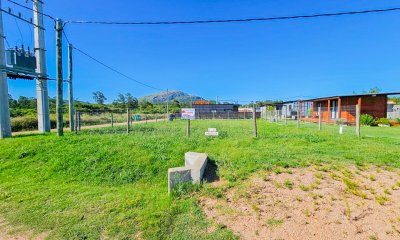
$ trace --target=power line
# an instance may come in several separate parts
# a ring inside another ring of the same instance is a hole
[[[135,79],[115,69],[111,67],[99,60],[93,57],[87,53],[79,49],[74,46],[72,46],[73,48],[74,49],[91,59],[96,62],[114,72],[132,81],[147,87],[155,90],[162,91],[163,91],[163,89],[157,88],[142,82]]]
[[[62,32],[63,30],[63,34],[68,44],[70,44],[70,42],[67,36],[65,31],[64,30],[63,28]]]
[[[20,28],[18,23],[14,17],[14,19],[15,23],[19,32],[21,39],[23,45],[24,43],[24,39]]]
[[[48,14],[41,12],[38,11],[34,9],[21,4],[16,2],[12,0],[7,0],[8,2],[13,3],[13,4],[29,10],[32,11],[33,11],[49,18],[53,20],[55,20],[57,19]],[[35,1],[39,1],[41,0],[37,0]]]
[[[354,11],[342,12],[326,13],[306,15],[283,16],[275,17],[252,18],[236,19],[205,20],[180,21],[150,21],[136,22],[134,21],[130,22],[106,21],[98,21],[72,20],[66,21],[66,23],[83,24],[94,24],[117,25],[161,25],[184,24],[196,24],[219,23],[247,22],[264,21],[284,20],[297,19],[303,19],[323,17],[328,17],[348,15],[354,15],[374,13],[378,13],[395,11],[399,11],[400,7],[393,7],[395,8],[378,9],[366,10]]]

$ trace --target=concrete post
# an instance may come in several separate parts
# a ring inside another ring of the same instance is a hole
[[[1,72],[0,70],[0,138],[12,137],[11,136],[11,132],[10,113],[9,106],[8,85],[6,72],[2,70]],[[0,12],[0,63],[0,67],[5,68],[5,55],[4,38],[3,25],[2,12]],[[0,9],[1,7],[1,1],[0,3]]]
[[[63,79],[62,58],[62,36],[63,24],[61,20],[57,18],[56,23],[56,65],[57,79],[56,83],[57,87],[56,96],[56,102],[57,124],[57,135],[59,136],[63,136],[63,125],[64,127],[63,120]]]
[[[50,121],[50,116],[48,95],[47,76],[47,72],[45,50],[45,45],[43,23],[43,15],[39,13],[43,12],[42,6],[43,2],[41,0],[32,1],[33,3],[34,29],[34,35],[35,53],[37,68],[36,92],[37,98],[37,105],[38,127],[38,131],[41,133],[50,132],[51,128]]]
[[[72,132],[74,128],[74,109],[73,90],[73,82],[72,84],[73,72],[72,53],[72,44],[69,44],[68,47],[68,71],[69,75],[68,82],[68,88],[69,108],[69,114],[70,128]]]
[[[360,107],[357,103],[356,108],[356,136],[359,137],[360,137],[360,132],[361,134],[360,127]]]
[[[321,130],[322,128],[322,118],[321,113],[322,115],[321,111],[321,107],[318,107],[318,129]]]

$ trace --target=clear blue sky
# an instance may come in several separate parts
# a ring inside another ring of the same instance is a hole
[[[67,25],[65,30],[74,45],[134,78],[163,89],[175,89],[212,99],[233,99],[238,101],[293,98],[299,96],[319,96],[357,92],[377,86],[384,91],[400,91],[400,12],[299,20],[289,20],[270,22],[204,24],[194,25],[122,26],[90,25]],[[262,0],[258,1],[216,0],[179,0],[164,1],[148,0],[144,1],[128,0],[109,1],[103,0],[92,1],[72,0],[45,0],[44,12],[66,20],[97,20],[140,21],[213,19],[283,16],[394,7],[400,7],[400,2],[392,0],[364,1],[333,0],[329,1],[301,0]],[[92,101],[92,92],[99,90],[104,92],[110,103],[119,92],[124,93],[129,92],[138,97],[156,92],[119,76],[77,52],[74,57],[75,73],[75,97],[81,100]],[[11,46],[23,42],[32,47],[31,27],[22,22],[18,22],[23,36],[22,40],[13,18],[3,14],[5,33]],[[45,22],[46,28],[47,63],[50,75],[55,77],[55,34],[52,21],[46,18]],[[35,96],[35,82],[9,80],[9,91],[15,98],[20,95]],[[55,84],[51,82],[49,86],[50,96],[55,96]],[[18,7],[2,0],[3,9],[10,6],[16,11]],[[31,2],[23,0],[13,0],[31,6]],[[20,9],[25,16],[31,16],[31,12]],[[67,52],[64,47],[64,59],[66,64]],[[67,64],[63,73],[67,78]]]

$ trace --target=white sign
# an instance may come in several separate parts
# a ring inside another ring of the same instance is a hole
[[[193,108],[182,108],[181,111],[181,119],[187,119],[194,120],[195,118],[195,109]]]
[[[216,128],[208,128],[208,130],[209,131],[205,132],[205,136],[217,136],[220,134],[218,133]]]
[[[217,132],[205,132],[205,136],[218,136],[219,133]]]

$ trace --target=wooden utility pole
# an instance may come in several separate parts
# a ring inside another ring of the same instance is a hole
[[[61,19],[56,19],[56,69],[57,75],[56,84],[57,88],[56,95],[56,102],[57,124],[57,135],[59,136],[63,136],[63,79],[62,58],[62,39],[63,23]]]
[[[0,71],[0,138],[11,137],[11,130],[10,115],[9,104],[8,87],[7,76],[4,71]],[[5,69],[5,55],[4,38],[5,38],[3,30],[3,24],[2,13],[0,10],[0,67]],[[0,9],[1,7],[1,1],[0,3]]]
[[[34,27],[34,37],[35,53],[37,69],[36,91],[37,99],[38,131],[41,133],[50,132],[51,128],[50,121],[49,100],[48,97],[47,74],[45,47],[44,29],[43,18],[42,12],[43,12],[43,0],[32,0],[33,5]]]
[[[70,128],[72,132],[74,128],[74,109],[73,90],[73,85],[72,81],[73,77],[73,72],[72,53],[72,48],[73,50],[72,44],[69,44],[68,47],[68,71],[69,75],[68,82],[68,87],[69,107],[69,114]]]
[[[360,125],[360,106],[358,103],[356,106],[356,133],[357,137],[360,137],[361,133],[360,135],[361,132]]]
[[[254,103],[253,105],[253,137],[256,138],[257,138],[257,128],[256,113],[256,109]]]
[[[113,112],[111,112],[111,126],[113,129],[114,125],[114,121]]]

